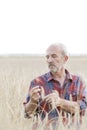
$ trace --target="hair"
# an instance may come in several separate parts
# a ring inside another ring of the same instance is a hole
[[[50,48],[52,46],[58,48],[60,48],[62,55],[65,55],[63,56],[67,55],[68,56],[69,55],[67,49],[65,45],[61,43],[53,43],[55,44],[51,44],[48,48]]]

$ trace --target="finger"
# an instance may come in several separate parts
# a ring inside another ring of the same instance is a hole
[[[45,101],[49,103],[52,103],[54,100],[55,99],[51,97],[53,96],[48,96]]]
[[[41,91],[41,89],[37,87],[37,88],[32,89],[30,92],[30,94],[37,93]]]
[[[38,93],[34,93],[30,96],[31,98],[32,99],[38,101],[39,101],[40,97],[40,94]]]
[[[43,87],[40,86],[41,90],[41,94],[42,100],[44,98],[45,94]]]
[[[47,103],[51,103],[51,99],[50,98],[46,98],[46,101]]]
[[[44,98],[44,100],[48,100],[48,98],[54,98],[58,96],[54,93],[53,93],[46,95]]]
[[[44,97],[44,100],[48,99],[46,98],[51,98],[52,97],[52,93],[47,95]]]
[[[30,89],[32,90],[29,91],[34,91],[36,89],[40,89],[40,87],[38,86],[36,86]]]
[[[52,93],[57,93],[55,94],[59,95],[59,92],[56,90],[52,90]]]
[[[41,89],[40,88],[33,90],[32,94],[33,93],[37,93],[41,92]]]

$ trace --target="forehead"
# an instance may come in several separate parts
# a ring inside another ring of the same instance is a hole
[[[61,54],[61,48],[57,46],[51,46],[47,49],[46,53],[47,55],[56,54],[56,55],[59,54],[57,55]]]

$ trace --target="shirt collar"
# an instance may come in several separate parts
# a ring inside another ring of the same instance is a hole
[[[72,80],[72,76],[70,72],[66,69],[65,68],[66,78],[68,80]]]
[[[66,80],[72,80],[72,76],[66,68],[65,70],[66,76]],[[51,73],[52,72],[48,72],[47,76],[47,80],[48,82],[54,79]]]

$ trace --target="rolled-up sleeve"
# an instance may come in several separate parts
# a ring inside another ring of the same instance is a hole
[[[30,101],[30,97],[29,93],[31,89],[32,88],[36,85],[35,82],[35,80],[31,81],[29,86],[28,93],[26,97],[26,99],[23,103],[24,107],[25,110],[26,104]],[[33,116],[28,114],[30,113],[25,112],[25,111],[24,109],[24,117],[27,118],[31,118]]]
[[[86,109],[87,107],[87,88],[85,88],[82,95],[82,99],[79,104],[80,104],[80,109],[83,110],[81,109]]]
[[[26,99],[23,103],[24,106],[29,102],[30,98],[29,92],[34,85],[34,82],[32,81],[29,86],[28,91],[28,95],[27,93]]]

